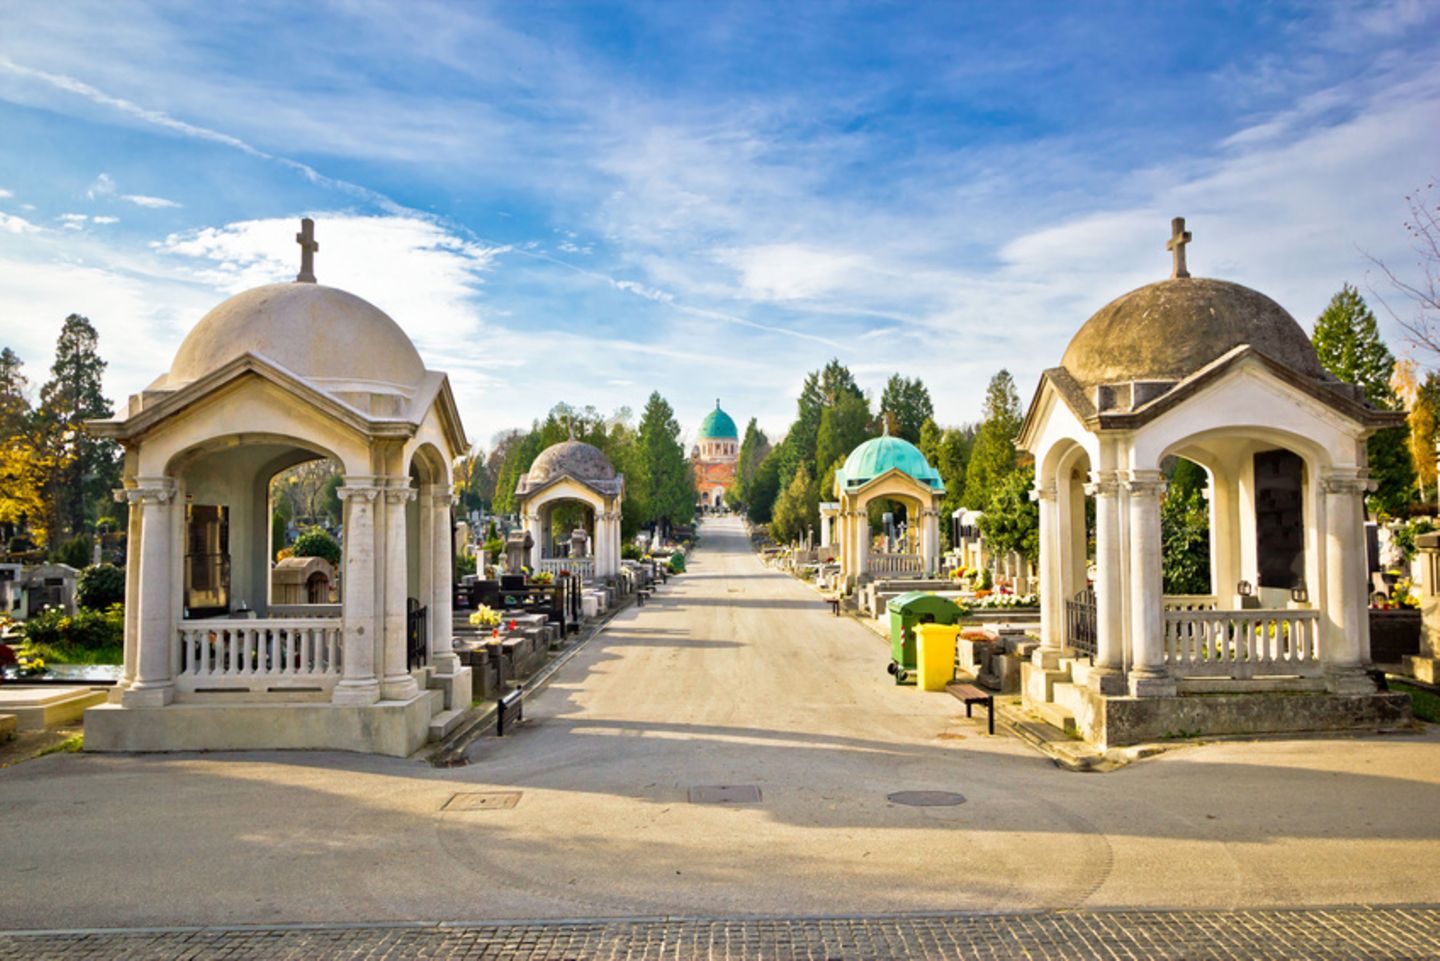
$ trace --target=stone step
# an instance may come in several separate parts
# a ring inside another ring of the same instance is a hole
[[[1090,673],[1094,670],[1089,658],[1076,658],[1076,659],[1062,659],[1062,664],[1069,660],[1069,664],[1072,682],[1081,687],[1088,685]]]
[[[1053,692],[1053,703],[1071,712],[1072,716],[1080,712],[1082,699],[1081,686],[1074,682],[1059,682],[1054,685]]]
[[[1055,703],[1033,704],[1035,712],[1047,723],[1068,735],[1076,734],[1077,728],[1073,712],[1067,708]]]
[[[457,728],[465,718],[467,711],[463,709],[451,709],[442,711],[431,719],[428,728],[428,739],[433,742],[441,740],[447,736]]]
[[[1069,682],[1071,677],[1070,672],[1066,670],[1043,670],[1044,695],[1043,700],[1047,702],[1054,702],[1054,689],[1056,684]],[[1032,696],[1038,692],[1032,692]]]

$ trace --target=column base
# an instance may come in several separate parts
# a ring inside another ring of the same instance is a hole
[[[460,669],[461,665],[458,655],[452,651],[433,654],[433,664],[435,675],[455,675]]]
[[[337,684],[332,694],[332,704],[347,706],[364,706],[376,703],[380,700],[380,685],[373,677],[367,679],[343,680]]]
[[[1054,648],[1039,647],[1032,652],[1031,661],[1038,669],[1049,671],[1058,669],[1060,657],[1062,653],[1060,649]]]
[[[169,682],[155,683],[136,681],[121,693],[120,703],[125,707],[147,708],[162,707],[172,703],[174,699],[174,684]]]
[[[1377,689],[1375,681],[1359,666],[1327,668],[1325,672],[1326,689],[1332,693],[1349,695],[1370,694],[1375,693]]]
[[[1124,695],[1126,688],[1126,680],[1122,672],[1114,668],[1108,667],[1092,668],[1087,682],[1089,689],[1099,694],[1110,696]]]
[[[383,700],[394,700],[398,701],[409,700],[419,694],[419,687],[415,679],[407,673],[402,675],[386,675],[381,684],[381,695]]]
[[[1434,685],[1440,682],[1440,657],[1421,655],[1405,657],[1406,668],[1410,675],[1425,683]]]
[[[1130,695],[1136,697],[1153,697],[1172,696],[1176,694],[1176,683],[1168,674],[1160,673],[1140,673],[1132,671],[1128,679],[1128,687]]]

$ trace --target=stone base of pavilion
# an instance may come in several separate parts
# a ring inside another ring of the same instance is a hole
[[[90,752],[161,752],[238,750],[338,750],[406,757],[421,749],[431,737],[431,722],[444,712],[444,691],[433,688],[407,700],[381,701],[364,707],[326,703],[174,703],[160,707],[126,707],[112,703],[90,708],[85,715],[85,751]]]
[[[1100,750],[1179,738],[1375,731],[1404,727],[1412,721],[1409,695],[1387,692],[1339,693],[1318,689],[1307,679],[1279,677],[1247,680],[1195,679],[1184,693],[1144,696],[1100,693],[1090,682],[1083,660],[1062,665],[1071,678],[1056,682],[1054,671],[1043,671],[1031,662],[1022,666],[1022,689],[1025,707],[1058,728],[1078,736]]]
[[[1405,657],[1404,667],[1406,673],[1425,684],[1440,685],[1440,658],[1425,656],[1412,656]]]

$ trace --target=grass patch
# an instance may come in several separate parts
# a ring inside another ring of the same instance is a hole
[[[87,665],[119,665],[123,663],[123,646],[109,646],[91,649],[72,644],[27,642],[25,648],[27,653],[42,659],[48,664]]]
[[[1440,723],[1440,695],[1428,690],[1398,681],[1390,681],[1388,686],[1392,691],[1409,694],[1412,700],[1413,715],[1418,719],[1433,723]]]
[[[56,753],[76,753],[83,750],[83,733],[73,736],[44,748],[35,754],[36,758]]]

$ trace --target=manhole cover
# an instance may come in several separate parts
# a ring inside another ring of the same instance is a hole
[[[903,791],[887,795],[888,800],[895,803],[910,806],[954,806],[964,803],[966,799],[961,794],[944,791]]]
[[[709,785],[689,788],[688,796],[691,803],[706,804],[735,804],[756,803],[761,800],[761,792],[757,785]]]
[[[482,811],[514,808],[520,799],[522,792],[471,792],[469,793],[456,793],[442,806],[443,811]]]

